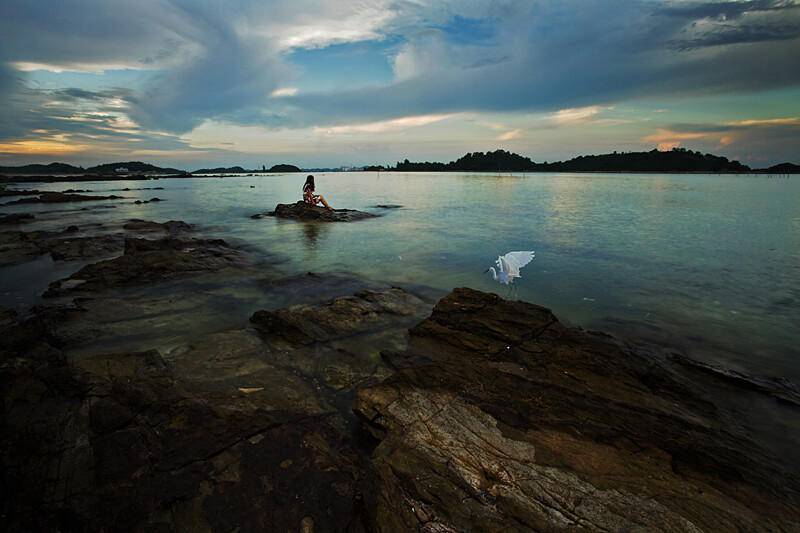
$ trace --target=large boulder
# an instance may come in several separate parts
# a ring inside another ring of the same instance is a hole
[[[286,218],[304,221],[347,222],[361,220],[376,217],[380,215],[349,209],[328,209],[321,207],[312,205],[303,201],[299,201],[293,204],[278,204],[273,212],[270,212],[265,215],[255,215],[251,218],[261,218],[264,216],[273,216],[281,218]]]
[[[430,317],[411,330],[408,349],[383,354],[396,373],[381,384],[359,390],[353,409],[380,443],[373,453],[368,505],[375,531],[496,531],[563,530],[758,531],[795,530],[800,524],[797,452],[777,456],[753,440],[741,417],[704,391],[719,390],[723,383],[694,382],[651,356],[642,355],[607,336],[564,327],[548,309],[468,289],[457,289],[438,303]],[[727,391],[742,398],[746,390]]]

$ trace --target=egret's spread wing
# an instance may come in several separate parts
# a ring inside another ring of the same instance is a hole
[[[520,277],[519,270],[514,262],[508,262],[505,257],[501,257],[499,260],[502,266],[501,270],[507,277],[511,282],[515,277]]]
[[[510,277],[521,277],[519,270],[530,263],[535,256],[534,251],[514,251],[506,254],[501,259],[501,263],[505,264],[505,269],[508,273]]]

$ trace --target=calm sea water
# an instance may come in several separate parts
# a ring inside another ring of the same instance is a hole
[[[332,205],[383,213],[381,218],[349,224],[308,224],[273,219],[251,220],[249,216],[298,199],[305,175],[292,175],[85,183],[71,186],[99,191],[160,185],[166,190],[117,193],[144,199],[157,195],[166,202],[89,212],[85,215],[98,221],[136,217],[160,221],[175,219],[204,225],[209,233],[245,242],[256,251],[284,257],[287,272],[349,271],[377,280],[430,286],[444,291],[461,285],[506,294],[484,271],[499,254],[514,250],[536,250],[536,259],[523,272],[514,297],[548,306],[569,323],[662,343],[699,358],[757,374],[800,379],[800,180],[745,176],[598,174],[537,174],[527,175],[404,173],[334,173],[316,175],[318,192],[326,195]],[[21,278],[38,292],[66,269],[43,260],[1,271],[6,298]],[[53,205],[5,208],[4,212],[53,210]],[[38,189],[63,190],[70,187],[64,183],[36,185]],[[400,204],[403,208],[386,210],[370,207],[379,204]]]

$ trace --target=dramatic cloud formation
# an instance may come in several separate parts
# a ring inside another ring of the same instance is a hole
[[[200,0],[5,0],[0,6],[0,98],[0,159],[26,162],[33,155],[91,161],[138,154],[175,162],[247,162],[257,154],[296,154],[305,164],[360,162],[425,153],[446,158],[471,150],[508,147],[542,160],[592,150],[698,145],[753,162],[796,158],[800,127],[796,120],[800,90],[800,3],[796,0],[691,1],[665,0],[400,0],[316,1]],[[245,136],[261,139],[260,148]]]

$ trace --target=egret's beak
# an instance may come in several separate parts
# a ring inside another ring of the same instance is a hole
[[[482,273],[488,273],[490,269],[488,268]]]

